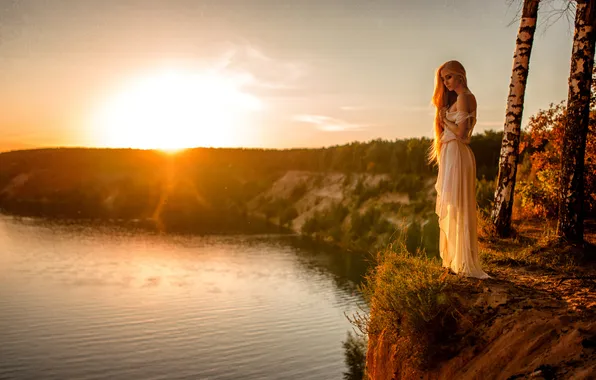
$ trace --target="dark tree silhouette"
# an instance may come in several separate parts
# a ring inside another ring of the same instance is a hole
[[[560,193],[559,210],[557,230],[560,236],[571,242],[583,242],[584,202],[584,163],[587,133],[589,128],[590,94],[596,36],[596,1],[584,0],[578,0],[576,12],[574,38],[571,62],[567,108],[567,115],[565,122],[561,162]]]

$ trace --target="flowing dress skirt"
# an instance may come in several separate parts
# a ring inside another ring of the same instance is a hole
[[[443,143],[439,158],[439,171],[435,187],[437,194],[436,212],[439,217],[440,237],[440,253],[444,267],[450,268],[454,272],[468,277],[485,278],[490,278],[482,269],[479,257],[477,238],[477,209],[475,185],[476,177],[476,164],[472,150],[467,144],[457,139],[453,139]]]

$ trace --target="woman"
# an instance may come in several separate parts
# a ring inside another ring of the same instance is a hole
[[[436,108],[434,142],[430,154],[431,161],[438,163],[439,171],[435,187],[437,192],[436,212],[439,216],[440,236],[440,254],[443,262],[443,266],[458,274],[470,277],[490,278],[481,268],[477,240],[476,200],[475,195],[476,167],[474,155],[469,146],[470,139],[476,120],[476,99],[467,86],[466,73],[464,67],[457,61],[447,61],[436,70],[436,82],[432,102]]]

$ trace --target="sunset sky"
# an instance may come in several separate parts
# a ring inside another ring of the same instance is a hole
[[[433,114],[430,106],[435,68],[448,59],[458,59],[467,68],[469,88],[475,93],[479,104],[477,130],[502,129],[518,21],[514,21],[521,0],[510,5],[505,0],[103,0],[1,0],[0,5],[0,150],[53,146],[128,146],[146,148],[168,148],[203,146],[239,146],[277,148],[326,146],[378,138],[391,139],[431,135]],[[547,17],[552,7],[559,7],[563,0],[547,2],[541,12],[530,65],[524,120],[542,108],[566,98],[573,27],[565,17],[547,27]]]

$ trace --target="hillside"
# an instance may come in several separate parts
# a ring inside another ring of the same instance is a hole
[[[303,234],[338,245],[347,249],[373,251],[385,245],[397,231],[408,225],[412,249],[421,246],[431,253],[436,251],[436,241],[422,241],[423,230],[427,228],[428,236],[435,235],[436,226],[432,219],[432,200],[434,169],[426,163],[425,153],[428,146],[422,138],[391,142],[377,141],[318,149],[274,150],[244,149],[192,149],[173,155],[152,151],[125,149],[44,149],[0,153],[0,211],[12,215],[128,223],[168,231],[208,233],[265,231],[274,227]],[[489,135],[485,140],[496,144],[496,136]],[[486,155],[487,159],[494,160],[496,156]],[[392,162],[396,163],[391,169],[387,166]]]
[[[484,234],[481,239],[481,255],[491,279],[482,281],[450,275],[429,263],[425,268],[436,277],[423,279],[414,271],[407,274],[415,282],[413,294],[427,294],[420,291],[437,286],[431,293],[443,300],[442,304],[425,304],[432,318],[423,320],[407,311],[394,308],[393,318],[404,318],[395,325],[383,321],[387,312],[378,311],[384,307],[373,302],[370,320],[365,323],[370,330],[367,357],[367,371],[370,379],[595,379],[596,370],[596,224],[592,221],[587,224],[586,245],[579,248],[556,242],[551,225],[540,222],[524,222],[516,225],[517,235],[510,239],[500,239]],[[417,328],[408,327],[411,323],[420,323]],[[389,270],[386,261],[381,270]]]
[[[264,192],[250,201],[249,207],[254,213],[278,225],[287,227],[298,233],[349,249],[372,252],[385,246],[401,231],[407,231],[411,251],[422,248],[431,254],[436,254],[438,240],[429,238],[438,234],[438,227],[433,213],[434,181],[432,177],[404,175],[396,178],[387,174],[345,173],[322,173],[299,171],[289,171],[276,181]]]

